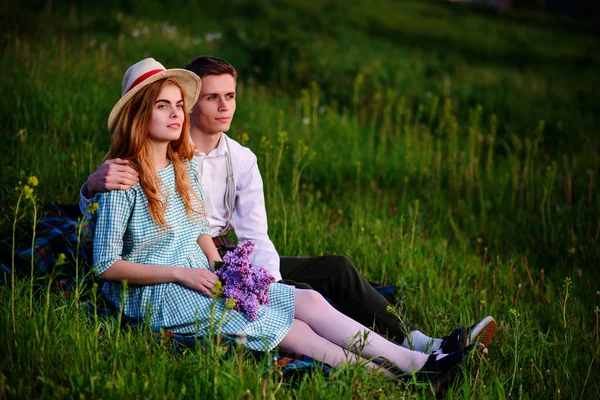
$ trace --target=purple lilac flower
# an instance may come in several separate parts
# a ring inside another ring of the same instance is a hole
[[[234,309],[245,314],[251,320],[255,320],[258,315],[258,310],[260,305],[269,304],[269,300],[268,293],[270,285],[275,282],[274,278],[264,267],[250,266],[250,258],[255,246],[254,242],[250,240],[243,243],[239,244],[233,252],[228,252],[223,258],[224,265],[216,272],[223,284],[223,293],[226,298],[235,298],[235,305]]]

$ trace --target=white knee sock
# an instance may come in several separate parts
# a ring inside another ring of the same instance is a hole
[[[406,336],[402,346],[406,348],[412,349],[430,354],[440,349],[442,341],[441,339],[433,338],[429,337],[418,330],[413,330],[410,334]]]
[[[359,338],[368,332],[368,338],[359,351],[364,358],[387,358],[401,370],[408,373],[420,370],[428,359],[428,354],[417,351],[412,351],[389,341],[336,310],[324,300],[317,300],[305,291],[296,289],[296,313],[296,318],[306,323],[318,335],[339,346],[356,351],[351,345],[357,334]]]
[[[281,349],[294,352],[306,354],[317,360],[321,361],[336,367],[340,367],[347,362],[353,363],[360,362],[366,363],[366,368],[370,370],[375,370],[383,373],[389,377],[394,377],[393,373],[385,368],[373,362],[368,362],[364,359],[351,352],[348,352],[341,347],[316,334],[307,324],[299,320],[294,320],[292,327],[288,333],[279,345]]]

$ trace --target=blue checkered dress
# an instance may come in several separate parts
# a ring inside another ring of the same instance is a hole
[[[162,189],[168,200],[165,216],[170,228],[163,229],[154,223],[149,215],[147,198],[139,184],[126,191],[113,191],[96,195],[99,206],[94,241],[94,272],[98,275],[104,272],[117,260],[123,260],[150,265],[178,266],[184,268],[209,268],[207,259],[196,241],[198,236],[211,233],[204,217],[195,222],[187,215],[184,204],[175,189],[174,169],[172,164],[157,172],[164,185]],[[293,287],[276,283],[271,285],[269,292],[270,304],[260,307],[257,320],[251,321],[244,315],[234,310],[226,310],[223,299],[214,300],[199,292],[175,283],[140,286],[131,285],[124,291],[122,283],[107,282],[103,288],[104,295],[129,317],[143,320],[148,317],[154,329],[164,328],[174,333],[204,335],[211,332],[211,309],[214,305],[214,326],[219,326],[218,333],[234,335],[243,330],[247,337],[247,346],[254,350],[267,351],[276,346],[288,332],[293,321],[294,307]],[[192,185],[202,200],[203,194],[195,162],[188,162],[187,167]]]

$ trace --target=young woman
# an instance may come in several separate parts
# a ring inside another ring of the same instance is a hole
[[[194,149],[189,137],[188,109],[197,101],[201,85],[200,79],[191,72],[179,69],[167,70],[151,57],[132,65],[124,75],[121,98],[110,113],[108,124],[113,143],[105,159],[118,158],[129,160],[139,173],[139,183],[128,190],[97,194],[98,209],[94,243],[94,271],[107,282],[103,289],[106,296],[130,318],[149,319],[154,329],[162,327],[176,333],[203,335],[209,331],[211,307],[215,305],[215,319],[219,321],[226,312],[221,333],[234,335],[243,330],[247,337],[247,346],[252,349],[266,351],[278,346],[284,350],[306,354],[334,366],[366,358],[385,359],[402,372],[415,375],[419,381],[444,379],[453,373],[475,346],[450,354],[428,354],[409,350],[390,342],[334,309],[317,292],[275,283],[269,289],[270,304],[260,307],[257,318],[252,320],[234,310],[226,311],[223,299],[214,299],[211,290],[218,278],[211,268],[220,257],[212,241],[204,213],[202,190],[193,156]],[[357,337],[363,338],[359,349],[352,345]],[[374,363],[368,363],[369,367],[379,367]]]

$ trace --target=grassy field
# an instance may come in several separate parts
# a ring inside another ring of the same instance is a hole
[[[281,255],[347,254],[367,278],[401,287],[410,319],[426,333],[439,336],[493,314],[500,328],[484,360],[468,362],[447,398],[600,398],[600,349],[598,327],[600,296],[600,198],[598,194],[600,103],[598,27],[595,22],[528,13],[497,13],[485,8],[435,2],[355,1],[234,1],[226,7],[189,2],[170,4],[130,0],[88,5],[83,2],[19,1],[17,14],[6,3],[2,9],[0,112],[5,148],[1,161],[0,198],[2,264],[20,267],[18,280],[4,274],[0,294],[0,397],[13,398],[390,398],[423,398],[430,390],[404,381],[390,382],[357,366],[336,371],[328,379],[317,373],[281,381],[278,369],[242,353],[227,358],[220,347],[179,353],[143,329],[119,329],[117,321],[96,316],[92,291],[79,286],[67,297],[52,288],[57,279],[34,274],[26,260],[12,257],[13,240],[26,247],[32,222],[50,212],[49,203],[76,204],[80,185],[99,164],[111,141],[106,126],[107,115],[120,94],[121,77],[127,66],[149,55],[170,67],[181,66],[199,54],[213,54],[230,60],[240,72],[238,110],[230,134],[256,152],[264,179],[271,237]],[[63,268],[84,275],[88,266],[69,258]]]

